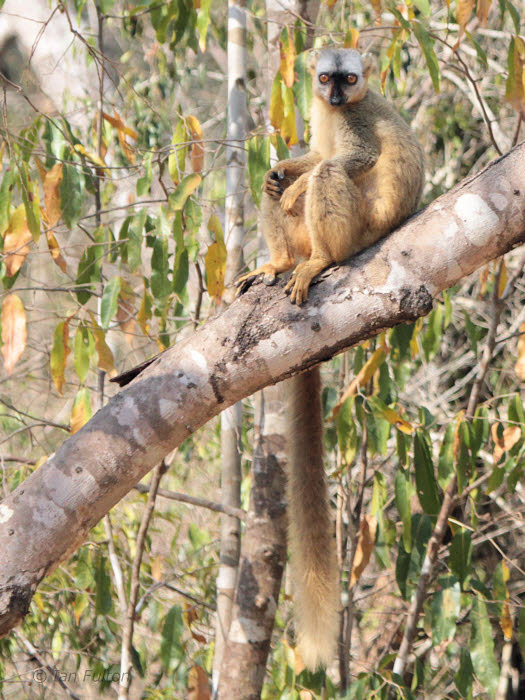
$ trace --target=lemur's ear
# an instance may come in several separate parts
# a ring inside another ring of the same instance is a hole
[[[313,49],[309,51],[308,62],[308,68],[311,73],[315,73],[315,70],[318,59],[320,54],[320,50],[318,49]]]
[[[363,78],[367,79],[372,69],[374,61],[373,57],[369,54],[363,54],[361,57],[362,61],[363,71]]]

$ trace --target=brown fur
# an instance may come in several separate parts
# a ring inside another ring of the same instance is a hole
[[[305,259],[297,265],[287,286],[292,301],[300,305],[306,300],[311,280],[330,264],[342,262],[383,237],[416,210],[423,186],[424,168],[422,151],[408,126],[385,99],[366,86],[371,64],[352,50],[327,50],[319,54],[314,71],[314,95],[311,113],[311,141],[309,154],[280,162],[267,173],[263,189],[261,216],[263,229],[270,253],[270,262],[239,279],[241,291],[259,274],[264,275],[266,283],[271,283],[277,274],[293,268],[298,258]],[[299,648],[306,664],[311,670],[328,663],[334,656],[338,626],[338,574],[331,533],[329,505],[322,461],[322,441],[320,419],[320,386],[318,369],[296,377],[290,398],[291,426],[289,430],[292,467],[288,490],[290,508],[289,533]]]

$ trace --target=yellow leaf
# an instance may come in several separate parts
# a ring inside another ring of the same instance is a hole
[[[415,323],[413,333],[410,342],[411,355],[411,359],[415,359],[419,353],[419,346],[418,339],[419,333],[422,327],[423,319],[419,318]]]
[[[358,543],[354,559],[350,581],[351,588],[358,580],[369,562],[374,547],[377,528],[377,521],[375,517],[370,515],[365,515],[361,521]]]
[[[280,128],[281,135],[288,146],[292,146],[298,142],[295,117],[295,110],[293,90],[282,84],[283,94],[283,105],[284,113],[282,122]]]
[[[515,367],[515,371],[518,377],[521,381],[525,381],[525,322],[520,325],[519,332],[520,333],[517,344],[517,361]]]
[[[295,78],[294,65],[295,67],[295,47],[290,33],[290,29],[287,25],[283,30],[280,37],[280,70],[283,82],[287,88],[292,88]]]
[[[482,27],[487,27],[487,21],[492,1],[493,0],[478,0],[477,4],[476,13],[477,16],[480,21]]]
[[[352,381],[338,402],[334,407],[332,411],[332,418],[336,417],[345,401],[351,396],[356,394],[359,388],[368,383],[385,359],[390,349],[385,343],[378,348],[374,352]]]
[[[348,48],[357,49],[359,40],[360,32],[356,28],[351,28],[346,34],[344,42],[344,48]]]
[[[69,324],[71,316],[66,321],[60,322],[56,328],[53,337],[53,343],[50,358],[50,370],[53,381],[60,395],[62,395],[62,391],[65,380],[65,371],[67,359],[70,352],[69,343]]]
[[[27,337],[26,316],[23,304],[19,297],[15,294],[9,294],[4,300],[1,313],[2,331],[2,353],[7,374],[11,374],[16,364],[20,358],[25,348]]]
[[[49,171],[45,173],[43,180],[44,198],[45,209],[43,213],[43,217],[47,225],[51,229],[55,227],[59,220],[62,212],[61,208],[60,191],[60,185],[63,175],[63,165],[57,162]]]
[[[90,312],[91,325],[95,341],[95,349],[98,356],[97,365],[98,369],[106,372],[111,377],[116,376],[116,370],[114,364],[114,359],[113,354],[106,342],[104,330],[97,324],[92,313]]]
[[[51,254],[53,260],[64,273],[66,273],[67,269],[66,263],[64,259],[61,254],[59,245],[52,231],[47,231],[47,237],[48,247]]]
[[[162,577],[162,569],[163,557],[159,555],[152,558],[151,564],[152,578],[156,581],[161,581]]]
[[[192,168],[195,173],[199,173],[202,171],[204,163],[204,146],[202,140],[203,133],[202,132],[202,127],[198,119],[194,115],[189,115],[186,119],[186,124],[191,137],[192,143],[191,157],[192,161]]]
[[[201,666],[195,665],[190,670],[188,674],[187,687],[188,691],[187,696],[187,700],[210,700],[211,695],[209,685],[208,678],[205,671]]]
[[[284,115],[284,106],[282,94],[282,83],[280,71],[278,71],[272,84],[270,99],[269,115],[271,124],[276,130],[280,130]]]
[[[83,387],[78,392],[74,400],[70,420],[70,426],[71,434],[75,433],[84,425],[88,422],[92,414],[90,397],[90,393],[87,388]]]
[[[511,615],[510,610],[509,599],[507,598],[504,602],[502,608],[502,614],[500,620],[500,625],[504,634],[506,640],[511,640],[513,637],[513,624]]]
[[[78,626],[82,615],[89,603],[89,596],[85,593],[76,596],[73,608],[74,612],[75,621]]]
[[[4,234],[4,250],[6,271],[7,277],[12,277],[17,273],[25,260],[29,251],[28,243],[32,239],[32,235],[28,225],[25,206],[22,204],[15,209],[9,220],[8,227]]]
[[[74,144],[74,150],[85,157],[89,160],[95,165],[104,173],[109,174],[109,172],[103,160],[99,156],[94,153],[89,151],[81,144]]]
[[[414,429],[412,425],[400,416],[396,411],[396,410],[390,407],[382,408],[381,413],[386,420],[392,425],[402,432],[406,434],[412,434]]]
[[[458,40],[458,44],[465,30],[465,28],[472,14],[475,4],[475,0],[457,0],[456,19],[460,28]]]
[[[221,300],[224,290],[224,282],[226,266],[227,252],[224,243],[216,241],[210,245],[205,256],[205,265],[207,277],[208,294],[217,301]]]
[[[170,196],[169,203],[172,211],[181,211],[187,200],[200,184],[202,180],[201,176],[197,173],[192,173],[184,177],[173,193]]]

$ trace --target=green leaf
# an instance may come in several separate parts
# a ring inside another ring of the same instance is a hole
[[[481,64],[484,69],[488,71],[488,60],[485,52],[479,43],[475,39],[470,32],[466,31],[465,33],[469,41],[475,49],[477,56],[478,60]]]
[[[462,646],[460,646],[459,653],[459,666],[458,670],[454,676],[454,681],[461,697],[469,700],[472,696],[472,686],[474,678],[473,675],[474,671],[469,650]]]
[[[1,238],[8,226],[10,215],[10,210],[11,194],[15,178],[13,170],[8,168],[3,176],[1,185],[0,186],[0,236]]]
[[[417,494],[421,505],[424,511],[430,515],[437,515],[440,508],[440,501],[437,482],[435,476],[431,453],[427,442],[422,431],[418,430],[415,434],[414,439],[414,460]]]
[[[469,646],[471,659],[475,674],[488,697],[495,697],[500,674],[500,669],[495,657],[494,648],[494,633],[489,618],[485,601],[479,595],[475,595],[470,616],[472,628],[470,644]]]
[[[24,163],[20,168],[21,184],[21,194],[25,209],[28,226],[35,242],[39,240],[40,234],[40,204],[38,186],[36,183],[30,180],[28,172],[27,164]]]
[[[100,326],[105,330],[107,330],[111,321],[117,312],[118,306],[118,299],[121,289],[122,281],[122,277],[113,277],[108,282],[103,292],[100,308]]]
[[[99,556],[96,564],[95,575],[95,615],[106,615],[111,611],[112,605],[111,584],[111,580],[106,568],[106,560],[104,556]]]
[[[177,211],[182,210],[186,201],[200,184],[202,180],[201,176],[197,173],[192,173],[184,177],[174,192],[169,195],[169,204],[172,211]]]
[[[358,437],[355,422],[352,413],[352,409],[354,402],[354,397],[349,397],[342,405],[337,416],[337,433],[339,448],[342,456],[346,464],[352,464],[356,454],[358,445]]]
[[[57,325],[53,335],[53,343],[50,356],[50,370],[53,381],[59,393],[62,394],[62,390],[65,380],[65,371],[67,356],[69,352],[68,341],[68,326],[67,322],[63,321]]]
[[[466,582],[472,571],[472,542],[471,533],[464,528],[460,528],[453,537],[450,547],[449,556],[449,565],[452,572],[460,582],[462,589],[465,589]]]
[[[151,260],[152,272],[150,282],[152,295],[157,301],[164,302],[170,294],[172,289],[172,285],[169,278],[170,269],[168,239],[166,230],[167,224],[163,213],[161,212],[157,226],[156,233],[153,244],[153,251]]]
[[[174,654],[174,650],[180,646],[180,640],[183,628],[183,621],[181,609],[179,605],[173,605],[165,616],[162,628],[161,637],[161,646],[160,653],[162,665],[165,671],[170,670],[170,662]]]
[[[189,149],[189,143],[190,137],[187,131],[185,119],[179,119],[172,138],[172,144],[174,147],[170,152],[168,159],[168,168],[170,176],[175,185],[178,185],[182,178],[185,168],[186,157]]]
[[[370,506],[372,515],[377,515],[381,513],[387,501],[387,492],[386,479],[384,474],[378,471],[376,471],[374,475],[374,479],[372,497]]]
[[[439,94],[440,88],[440,73],[437,58],[433,46],[433,40],[429,34],[419,21],[415,20],[412,23],[412,28],[415,36],[423,51],[435,92]]]
[[[127,262],[131,272],[136,272],[142,261],[142,248],[145,225],[146,225],[147,213],[146,209],[142,209],[133,216],[129,224],[127,231],[129,239],[127,246]]]
[[[59,187],[60,193],[62,216],[64,222],[69,229],[73,228],[79,220],[81,213],[84,195],[84,178],[81,172],[81,168],[80,164],[63,163],[62,180]]]
[[[270,167],[270,139],[265,136],[254,136],[248,142],[248,152],[247,165],[250,188],[255,205],[260,206],[261,197],[265,174]]]
[[[75,371],[81,383],[84,383],[88,373],[90,364],[90,360],[95,350],[94,338],[90,330],[82,323],[76,330],[74,342],[74,365]]]
[[[453,639],[456,631],[456,622],[459,616],[461,605],[461,592],[459,583],[453,576],[439,578],[438,582],[439,590],[433,595],[431,607],[431,616],[432,638],[434,645],[436,646]]]
[[[102,253],[98,246],[90,244],[84,251],[80,260],[77,272],[76,285],[77,286],[76,293],[77,298],[80,304],[85,305],[90,298],[95,287],[100,282],[101,258]]]
[[[137,179],[136,188],[137,196],[139,197],[148,193],[150,189],[152,182],[152,161],[154,153],[151,151],[145,155],[143,163],[144,175]]]
[[[414,490],[408,471],[398,469],[396,473],[394,485],[395,489],[395,500],[397,508],[403,524],[403,532],[402,536],[404,549],[407,553],[411,553],[412,544],[411,533],[412,523],[410,505],[410,500]]]
[[[412,518],[412,526],[411,535],[412,547],[409,553],[404,548],[403,541],[399,541],[398,553],[396,564],[396,580],[403,598],[408,600],[419,578],[422,566],[426,553],[427,544],[432,532],[430,517],[417,512]]]
[[[297,107],[302,118],[306,121],[309,119],[311,105],[313,93],[312,88],[312,77],[309,68],[309,52],[305,52],[296,56],[295,61],[295,68],[296,80],[293,85],[293,91],[295,98]]]
[[[199,35],[199,47],[202,52],[205,52],[206,48],[206,42],[208,29],[210,22],[210,12],[211,0],[201,0],[198,14],[196,24]]]
[[[447,427],[444,435],[440,450],[438,464],[438,477],[439,483],[442,489],[445,489],[454,473],[454,449],[455,423],[451,422]]]
[[[431,12],[429,0],[413,0],[413,3],[421,13],[422,15],[426,17],[430,17]]]

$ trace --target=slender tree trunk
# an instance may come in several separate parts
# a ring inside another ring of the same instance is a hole
[[[230,0],[228,7],[228,112],[226,162],[225,238],[227,253],[225,281],[229,287],[242,270],[243,260],[244,214],[245,139],[247,129],[246,78],[246,17],[245,0]],[[220,563],[217,581],[217,602],[215,648],[212,685],[214,694],[217,690],[225,643],[230,626],[232,606],[237,579],[240,549],[241,525],[238,519],[223,515],[221,519]],[[223,505],[240,507],[241,463],[240,438],[242,426],[242,408],[240,403],[225,410],[221,417],[221,488]]]

